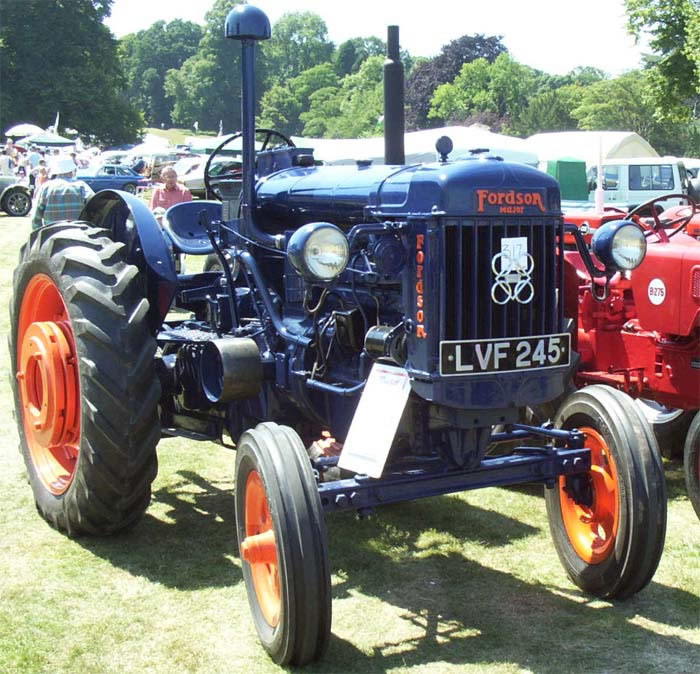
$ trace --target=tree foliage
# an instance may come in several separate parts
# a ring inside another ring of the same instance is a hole
[[[285,13],[273,26],[271,39],[262,45],[270,82],[282,84],[314,66],[331,61],[334,45],[328,40],[326,24],[320,16],[311,12]]]
[[[125,82],[117,55],[117,43],[102,21],[110,13],[112,0],[25,0],[18,2],[3,3],[0,30],[0,79],[3,91],[0,109],[0,125],[4,128],[14,123],[30,121],[46,127],[53,122],[58,111],[63,126],[76,128],[85,136],[109,144],[134,140],[138,136],[142,122],[140,115],[125,95]],[[50,40],[45,36],[50,27]]]
[[[487,37],[481,34],[463,36],[445,45],[438,56],[415,64],[406,81],[406,123],[408,128],[425,128],[429,126],[439,126],[445,120],[434,116],[429,121],[430,101],[436,89],[442,84],[452,82],[459,73],[463,65],[481,58],[490,63],[494,61],[499,54],[506,51],[500,36]]]
[[[377,37],[372,36],[368,38],[352,38],[340,44],[334,54],[334,62],[336,73],[341,77],[358,72],[362,64],[371,56],[383,56],[386,52],[386,43]]]
[[[645,32],[650,35],[649,43],[654,53],[655,58],[650,59],[649,84],[654,96],[654,103],[657,109],[656,117],[684,121],[700,118],[700,0],[625,0],[629,29],[638,38]]]
[[[136,104],[143,113],[146,123],[151,126],[170,125],[172,121],[170,117],[171,102],[166,99],[163,83],[167,72],[172,69],[179,69],[188,58],[196,54],[202,34],[202,28],[197,24],[176,19],[168,23],[160,20],[147,29],[126,36],[120,40],[119,53],[127,81],[127,93],[132,103]]]
[[[345,76],[337,87],[330,86],[318,90],[310,95],[310,109],[299,116],[304,123],[303,135],[345,138],[359,138],[380,134],[380,121],[383,110],[383,56],[371,56],[361,66],[357,73]]]
[[[299,116],[308,109],[310,98],[316,91],[326,88],[338,88],[340,80],[336,74],[332,64],[328,62],[308,69],[285,83],[276,84],[266,91],[261,100],[261,111],[257,121],[258,126],[283,130],[287,134],[298,135],[302,133],[304,124]]]
[[[534,70],[513,60],[507,53],[503,52],[490,64],[485,58],[480,58],[463,65],[459,73],[452,82],[438,86],[432,98],[428,117],[454,122],[462,122],[474,113],[483,112],[492,113],[500,122],[501,130],[506,130],[510,119],[518,119],[527,106],[529,97],[535,88],[536,78]]]
[[[165,93],[173,99],[172,120],[183,127],[192,127],[196,122],[199,129],[218,129],[220,121],[226,130],[234,131],[240,128],[240,115],[241,47],[239,41],[223,38],[223,27],[227,16],[234,5],[241,4],[242,0],[216,0],[205,16],[205,25],[197,52],[185,61],[179,69],[169,69],[165,79]],[[262,68],[257,72],[260,79]]]

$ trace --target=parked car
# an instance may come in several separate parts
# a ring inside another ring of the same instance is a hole
[[[605,192],[605,202],[612,205],[633,208],[652,199],[674,194],[689,194],[689,176],[682,161],[674,157],[645,157],[643,158],[622,158],[608,159],[603,162],[603,188]],[[589,171],[589,200],[593,201],[595,197],[597,167],[592,167]],[[684,203],[682,199],[669,200],[669,205]]]
[[[0,208],[10,216],[21,217],[25,216],[30,212],[32,205],[32,189],[24,179],[20,180],[15,176],[0,176]]]
[[[204,170],[207,159],[205,156],[200,163],[192,166],[183,174],[179,176],[179,181],[189,189],[193,196],[197,196],[206,198],[204,180]],[[212,177],[222,177],[226,176],[234,178],[242,178],[241,162],[240,157],[226,157],[219,160],[213,161],[210,167],[209,172]]]
[[[126,166],[114,164],[106,164],[95,171],[88,169],[78,170],[77,174],[77,178],[88,184],[95,192],[105,189],[116,189],[125,191],[131,193],[135,193],[138,187],[145,187],[149,185],[150,181]]]

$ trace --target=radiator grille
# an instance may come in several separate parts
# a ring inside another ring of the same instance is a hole
[[[562,219],[553,217],[543,218],[514,217],[510,218],[446,219],[443,229],[443,256],[446,282],[441,299],[441,340],[479,339],[550,334],[562,331],[563,318],[560,307],[557,311],[557,288],[562,286],[561,267],[556,260],[564,254],[560,248],[563,238]],[[501,252],[501,239],[526,236],[534,264],[530,277],[535,291],[530,302],[522,303],[513,300],[501,305],[493,301],[492,293],[495,277],[492,267],[493,257]]]

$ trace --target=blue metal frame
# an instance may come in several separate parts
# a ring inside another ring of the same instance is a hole
[[[552,486],[560,476],[588,472],[591,467],[590,450],[583,446],[584,436],[578,431],[564,431],[514,425],[512,431],[491,435],[494,441],[521,439],[536,436],[547,436],[563,440],[567,446],[563,448],[551,446],[517,447],[507,455],[484,458],[476,469],[460,469],[446,470],[445,462],[438,458],[421,462],[389,467],[379,480],[364,475],[318,484],[321,503],[326,512],[353,509],[364,511],[380,505],[486,487],[501,486],[535,482]],[[337,457],[322,457],[311,462],[320,474],[338,461]]]

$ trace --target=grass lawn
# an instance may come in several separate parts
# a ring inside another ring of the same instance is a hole
[[[184,143],[187,136],[196,136],[205,137],[209,136],[214,137],[217,135],[211,131],[211,133],[203,132],[197,134],[196,135],[192,129],[182,129],[172,128],[168,129],[150,128],[146,128],[144,132],[160,136],[168,139],[169,143],[173,146]]]
[[[657,575],[644,591],[624,603],[602,601],[583,595],[567,578],[551,545],[541,488],[488,489],[386,507],[364,522],[344,513],[327,518],[333,587],[333,633],[325,660],[306,669],[311,672],[473,672],[477,673],[546,672],[695,673],[700,664],[700,524],[686,497],[679,463],[667,463],[669,521],[665,549]],[[9,360],[6,347],[0,351],[0,420],[6,438],[0,447],[0,488],[4,495],[0,521],[0,673],[85,673],[280,672],[258,644],[250,616],[237,553],[233,496],[234,453],[215,445],[168,438],[159,445],[160,472],[154,484],[152,504],[141,522],[129,533],[111,538],[71,540],[55,531],[38,516],[19,453],[9,385]],[[0,214],[0,304],[10,305],[12,270],[30,227],[28,218],[12,218]],[[7,337],[9,322],[7,309],[0,318],[0,331]]]

